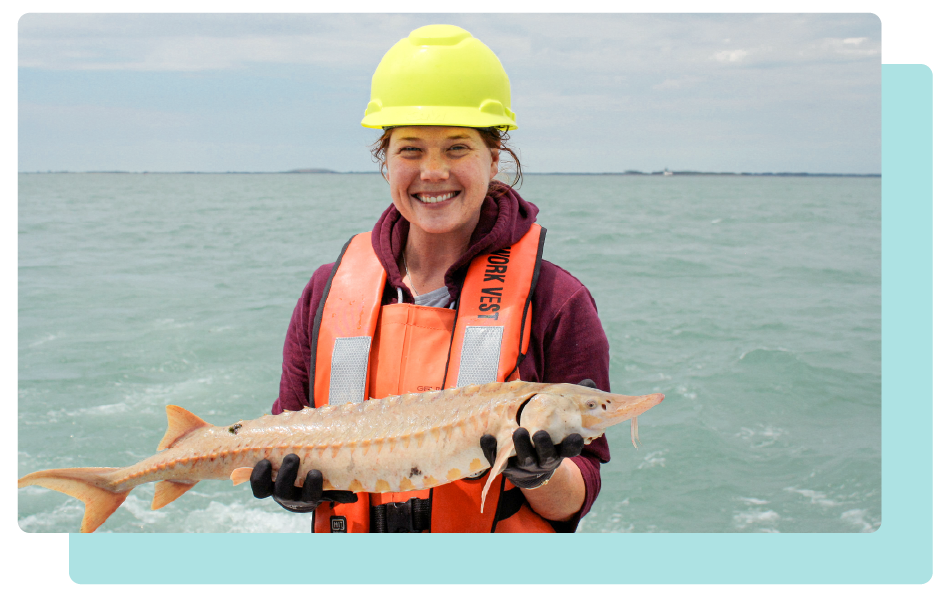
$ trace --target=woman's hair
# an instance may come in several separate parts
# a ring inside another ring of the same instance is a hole
[[[521,165],[518,157],[514,150],[507,145],[509,134],[507,130],[492,128],[476,128],[486,146],[491,149],[498,149],[500,153],[505,152],[510,156],[515,168],[515,176],[509,186],[515,187],[522,178]],[[370,148],[373,160],[379,164],[381,175],[385,176],[384,171],[387,152],[393,127],[385,130],[381,136]],[[490,183],[490,189],[502,183],[493,179]]]

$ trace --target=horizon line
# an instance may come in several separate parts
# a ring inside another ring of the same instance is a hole
[[[523,175],[587,175],[650,176],[771,176],[828,177],[881,177],[881,173],[829,173],[784,171],[778,172],[714,172],[689,170],[677,171],[664,170],[660,171],[649,171],[626,170],[618,172],[523,172]],[[18,171],[18,174],[205,174],[379,174],[379,171],[339,171],[317,168],[280,171],[157,171],[143,170],[139,171],[121,170],[97,170],[75,171],[68,170],[24,171]]]

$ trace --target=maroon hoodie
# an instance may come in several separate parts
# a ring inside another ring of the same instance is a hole
[[[530,341],[527,354],[519,366],[519,377],[525,382],[577,383],[590,378],[600,389],[610,392],[608,343],[590,293],[579,281],[560,267],[543,260],[532,302],[532,319]],[[468,252],[447,271],[445,281],[453,301],[458,298],[469,262],[477,256],[508,247],[521,238],[535,221],[538,208],[518,195],[511,187],[494,182],[483,204],[479,222],[471,237]],[[318,268],[306,286],[293,313],[285,340],[279,398],[273,404],[272,413],[277,414],[285,410],[299,410],[308,405],[309,378],[311,361],[311,334],[314,317],[334,264],[330,263]],[[397,287],[401,288],[405,302],[412,302],[412,292],[403,284],[397,260],[404,247],[409,229],[409,224],[391,204],[384,212],[372,231],[372,245],[388,276],[382,304],[397,302]],[[567,523],[552,523],[559,532],[574,532],[581,518],[589,511],[600,490],[600,463],[609,461],[610,456],[606,439],[602,437],[591,442],[578,457],[572,459],[578,466],[585,482],[586,496],[580,512]]]

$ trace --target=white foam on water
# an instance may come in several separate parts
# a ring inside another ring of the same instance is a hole
[[[859,532],[870,533],[878,529],[880,525],[880,521],[873,523],[866,520],[866,517],[868,513],[868,509],[851,509],[842,513],[840,517],[843,522],[859,527]]]
[[[766,348],[768,347],[758,347],[746,351],[741,354],[738,360],[744,360],[749,354],[755,353],[759,351],[770,352],[790,352],[790,350],[786,348],[782,347]]]
[[[763,532],[779,532],[773,525],[782,519],[778,513],[772,510],[763,510],[758,508],[754,508],[743,512],[735,512],[733,518],[734,526],[740,530],[744,530],[752,526],[762,526],[764,527],[756,530]]]
[[[124,396],[124,401],[135,405],[152,404],[163,407],[167,402],[167,396],[191,396],[196,394],[196,389],[215,383],[215,378],[209,375],[203,377],[187,379],[173,383],[155,384],[144,387]]]
[[[679,393],[684,397],[689,399],[694,400],[698,397],[697,393],[692,391],[685,385],[680,385],[675,389]]]
[[[737,500],[750,505],[765,505],[769,503],[769,501],[751,497],[738,497]]]
[[[34,348],[41,345],[51,341],[56,340],[58,336],[53,334],[48,333],[45,337],[35,341],[28,345],[29,348]]]
[[[189,327],[193,327],[195,323],[189,322],[184,322],[176,323],[176,320],[172,318],[156,319],[152,323],[155,328],[168,329],[177,329]]]
[[[166,512],[151,510],[151,498],[143,499],[137,496],[134,493],[130,493],[121,507],[122,508],[129,511],[139,521],[146,524],[154,525],[166,519],[168,515]]]
[[[30,496],[40,495],[53,491],[48,489],[41,486],[35,485],[30,485],[18,490],[24,494]]]
[[[638,464],[637,469],[653,468],[657,466],[664,467],[666,460],[664,456],[668,451],[668,449],[664,449],[655,451],[648,454],[644,457],[642,462]]]
[[[634,522],[629,520],[629,518],[623,513],[615,511],[611,515],[606,525],[601,530],[602,533],[627,533],[634,532],[635,529]]]
[[[71,419],[89,417],[109,417],[133,412],[139,415],[151,414],[155,411],[149,407],[164,407],[168,402],[168,396],[190,396],[196,394],[195,388],[200,386],[205,387],[214,384],[215,380],[211,375],[199,378],[190,379],[175,383],[149,385],[143,388],[139,388],[123,396],[122,402],[90,406],[69,410],[64,408],[47,411],[41,424],[59,423],[62,418]]]
[[[57,506],[50,511],[33,514],[21,518],[17,521],[21,529],[26,532],[74,532],[79,529],[84,513],[84,506],[82,502],[70,498]]]
[[[840,503],[830,498],[823,492],[815,490],[805,489],[800,489],[792,487],[786,487],[785,490],[799,494],[810,499],[810,503],[826,507],[830,507],[840,505]]]
[[[261,506],[249,507],[248,503],[234,502],[227,505],[213,500],[206,508],[190,512],[175,531],[214,532],[284,533],[305,533],[310,531],[309,527],[311,519],[310,515],[293,513],[282,510],[271,500],[265,500]]]
[[[760,424],[758,429],[753,429],[745,427],[741,428],[740,432],[734,434],[734,437],[738,437],[748,442],[751,448],[756,449],[770,446],[776,443],[779,438],[788,433],[785,430],[771,425],[765,425]]]
[[[75,416],[90,415],[94,416],[119,414],[128,412],[129,408],[129,404],[126,402],[120,402],[122,403],[107,404],[84,408],[74,411],[67,411],[66,416]]]

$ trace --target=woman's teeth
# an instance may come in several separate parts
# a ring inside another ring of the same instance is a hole
[[[458,195],[458,190],[453,192],[448,192],[443,194],[432,196],[420,194],[415,194],[414,197],[425,203],[436,203],[444,201]]]

